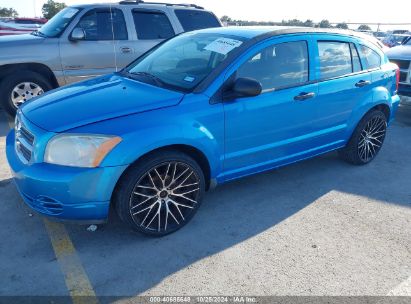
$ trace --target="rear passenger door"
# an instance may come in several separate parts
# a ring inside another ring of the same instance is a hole
[[[316,77],[319,83],[319,89],[318,96],[316,101],[317,105],[316,109],[318,114],[318,118],[317,122],[322,131],[321,145],[339,146],[343,145],[349,133],[349,121],[352,116],[352,112],[362,103],[367,102],[372,102],[371,80],[371,75],[364,68],[359,57],[358,46],[351,39],[339,36],[331,39],[329,35],[326,36],[318,35],[315,40],[315,45],[317,49],[316,64]]]
[[[132,9],[132,17],[136,33],[137,39],[133,41],[133,50],[134,52],[130,61],[134,60],[150,49],[164,40],[175,36],[176,32],[172,25],[168,16],[164,11],[144,9]]]

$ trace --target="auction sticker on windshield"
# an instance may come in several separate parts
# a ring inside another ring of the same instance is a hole
[[[204,49],[210,51],[225,55],[227,54],[235,48],[239,47],[242,43],[242,41],[240,41],[228,38],[219,38],[207,45]]]

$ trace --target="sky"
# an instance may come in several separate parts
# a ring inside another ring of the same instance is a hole
[[[296,18],[302,20],[311,19],[318,23],[323,19],[327,19],[332,22],[352,22],[365,23],[369,22],[396,23],[411,23],[411,0],[393,0],[390,5],[386,5],[387,1],[367,0],[333,0],[288,0],[284,1],[262,0],[254,0],[250,1],[240,0],[158,0],[159,2],[180,3],[194,3],[205,7],[206,9],[211,10],[219,17],[226,15],[234,19],[261,21],[278,21],[292,19]],[[34,15],[41,16],[41,7],[46,0],[0,0],[0,7],[12,7],[16,9],[20,15],[30,17]],[[99,2],[97,0],[56,0],[60,2],[64,2],[68,5]],[[411,28],[411,25],[407,26],[392,26],[395,28]],[[102,0],[102,2],[117,2],[120,0]]]

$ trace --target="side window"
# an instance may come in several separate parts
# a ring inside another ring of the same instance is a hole
[[[88,12],[82,17],[77,26],[78,27],[83,29],[85,33],[85,40],[89,40],[93,41],[100,40],[128,40],[127,28],[125,23],[124,16],[122,11],[118,9],[108,9],[98,9],[92,10]]]
[[[361,61],[360,60],[357,49],[354,43],[350,43],[351,54],[352,60],[353,70],[354,74],[356,72],[360,72],[362,69]]]
[[[369,69],[379,68],[381,65],[381,58],[379,54],[370,48],[362,45],[360,45],[360,51],[361,57],[366,65],[366,68]]]
[[[133,13],[133,17],[136,29],[137,35],[139,40],[147,40],[166,39],[171,37],[175,35],[175,33],[170,22],[168,18],[164,13],[160,12],[148,12],[138,11],[134,10]]]
[[[319,41],[318,44],[320,63],[320,74],[321,79],[327,79],[341,76],[353,73],[353,66],[351,60],[351,55],[350,44],[345,42],[327,41]]]
[[[308,82],[308,52],[307,43],[302,41],[277,44],[267,48],[255,55],[238,69],[236,77],[239,78],[244,77],[253,78],[257,80],[262,84],[263,90],[267,90],[276,89],[289,86],[299,85]]]
[[[221,26],[215,15],[209,12],[196,10],[175,10],[175,13],[181,24],[185,32],[186,31],[190,31],[207,28],[217,27]]]

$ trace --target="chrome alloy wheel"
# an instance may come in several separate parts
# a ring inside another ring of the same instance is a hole
[[[358,146],[358,154],[361,160],[366,163],[373,159],[380,150],[384,140],[387,126],[386,120],[379,116],[375,116],[375,117],[368,121],[368,122],[360,134],[360,138]]]
[[[15,86],[11,93],[11,100],[14,106],[17,108],[22,104],[27,101],[34,97],[35,97],[44,93],[44,90],[38,84],[31,82],[23,82]]]
[[[200,179],[192,168],[187,164],[180,162],[165,162],[151,169],[142,176],[136,184],[130,198],[130,212],[134,222],[143,229],[159,233],[167,233],[175,230],[191,217],[198,206],[200,191]]]

